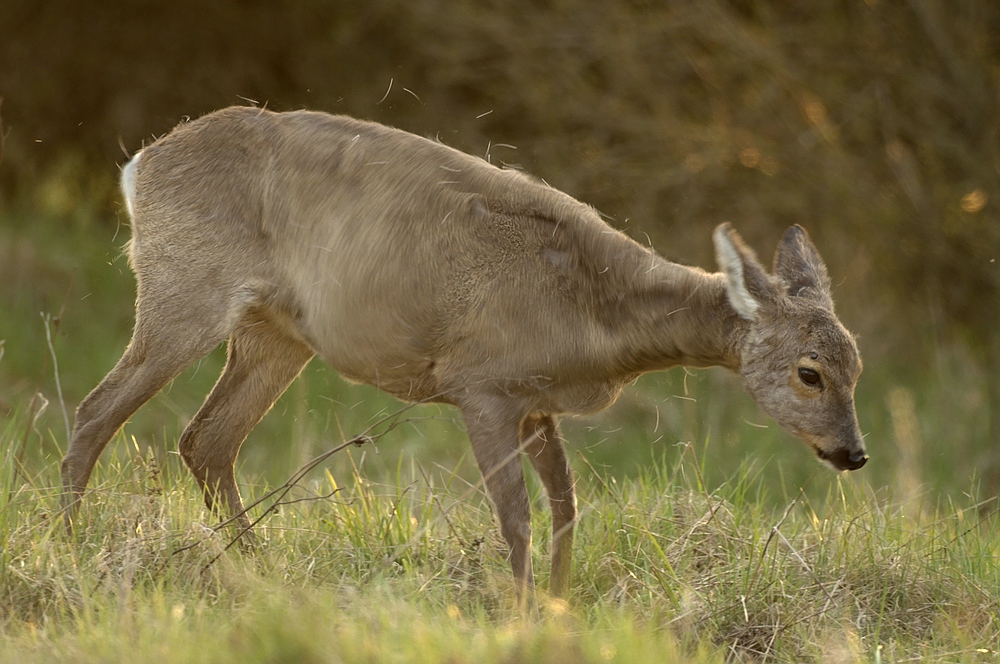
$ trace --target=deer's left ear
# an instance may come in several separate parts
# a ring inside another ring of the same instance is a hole
[[[747,320],[756,320],[761,306],[774,300],[776,295],[774,285],[752,249],[747,246],[729,222],[718,225],[713,234],[717,261],[727,280],[727,292],[730,303],[739,316]]]
[[[784,284],[790,297],[800,297],[809,299],[826,309],[833,311],[833,304],[830,292],[830,280],[826,266],[804,228],[798,225],[793,225],[786,230],[775,254],[774,261],[774,271]]]

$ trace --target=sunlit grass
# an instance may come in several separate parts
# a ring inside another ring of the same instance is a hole
[[[568,604],[546,598],[548,514],[535,510],[535,564],[539,579],[539,617],[522,617],[517,613],[502,543],[479,485],[414,460],[398,464],[392,481],[372,483],[359,472],[315,474],[271,511],[255,507],[263,545],[253,557],[225,547],[234,533],[214,527],[189,476],[172,456],[162,465],[125,440],[98,470],[70,538],[61,527],[54,467],[29,477],[15,471],[9,429],[3,442],[0,578],[0,659],[7,661],[412,661],[439,662],[722,661],[727,658],[781,661],[994,661],[1000,648],[1000,528],[992,501],[981,505],[943,503],[916,511],[861,482],[828,478],[820,495],[797,494],[781,509],[765,508],[771,490],[752,467],[744,467],[712,491],[705,490],[697,457],[688,449],[676,462],[652,464],[638,478],[622,480],[577,462],[581,509],[572,594]],[[359,449],[339,452],[352,467],[360,461]]]

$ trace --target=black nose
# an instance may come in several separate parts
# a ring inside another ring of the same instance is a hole
[[[848,463],[847,468],[850,470],[855,470],[860,468],[865,465],[869,458],[869,455],[863,451],[852,453],[848,458]]]
[[[831,453],[819,453],[822,458],[828,461],[839,470],[856,470],[863,467],[870,457],[862,450],[851,453],[849,450],[843,448]]]

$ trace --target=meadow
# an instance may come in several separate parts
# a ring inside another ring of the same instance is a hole
[[[379,483],[368,479],[363,447],[339,452],[355,472],[339,480],[327,470],[287,493],[276,492],[253,510],[264,545],[251,557],[230,546],[233,535],[204,510],[195,484],[172,455],[164,464],[123,436],[100,467],[73,537],[68,539],[58,515],[55,465],[26,477],[7,443],[0,498],[2,661],[480,662],[995,661],[1000,645],[996,589],[1000,584],[1000,539],[993,501],[903,502],[863,481],[816,471],[808,490],[779,498],[756,464],[748,464],[710,491],[695,446],[686,447],[676,460],[653,462],[630,480],[599,472],[583,458],[578,464],[581,512],[572,595],[568,603],[540,595],[538,616],[519,616],[502,545],[480,486],[458,472],[412,458],[399,461],[394,475]],[[547,514],[536,510],[536,561],[541,589],[546,585]],[[11,426],[4,434],[6,443],[21,433]],[[539,507],[543,498],[536,486],[531,495]],[[786,499],[783,511],[765,507]]]
[[[454,409],[427,405],[410,409],[371,388],[349,384],[314,360],[245,444],[238,470],[244,495],[263,501],[250,510],[264,545],[252,556],[231,545],[235,534],[204,509],[198,490],[176,453],[176,438],[218,375],[224,355],[222,348],[188,371],[142,409],[110,445],[92,481],[72,538],[58,517],[58,465],[76,404],[115,361],[129,338],[134,284],[121,251],[128,232],[93,224],[84,210],[72,223],[26,212],[0,226],[0,276],[6,284],[0,327],[0,539],[0,661],[483,662],[996,661],[1000,648],[1000,528],[994,489],[976,477],[973,449],[986,405],[975,397],[982,378],[960,349],[940,348],[932,369],[870,362],[858,390],[858,412],[873,460],[861,471],[844,476],[818,466],[808,449],[774,426],[725,372],[676,370],[639,379],[607,413],[563,421],[581,499],[572,593],[567,603],[546,597],[549,526],[543,491],[528,470],[534,513],[534,563],[539,585],[538,615],[519,615],[503,547]],[[285,483],[307,461],[361,435],[369,437],[325,458],[291,487]]]

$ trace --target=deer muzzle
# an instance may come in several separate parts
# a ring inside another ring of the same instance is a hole
[[[856,470],[865,465],[869,458],[868,454],[862,449],[856,451],[852,451],[847,448],[841,448],[831,453],[824,452],[823,450],[817,448],[816,452],[820,459],[828,463],[838,470]]]

